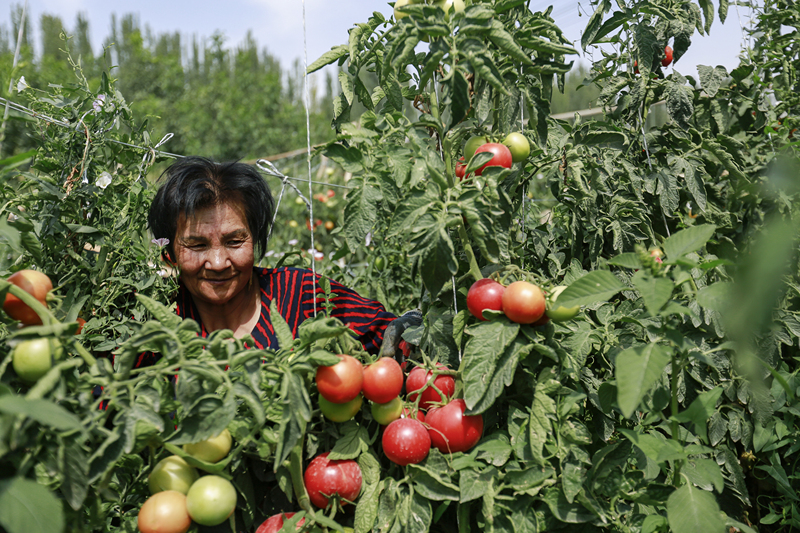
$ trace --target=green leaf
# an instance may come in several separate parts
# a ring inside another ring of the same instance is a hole
[[[0,480],[0,526],[9,533],[45,533],[60,532],[64,530],[64,520],[61,502],[45,487],[31,480],[20,477],[13,477]]]
[[[699,5],[702,9],[705,20],[704,28],[706,33],[709,33],[714,20],[714,8],[713,4],[711,0],[698,0]]]
[[[732,282],[716,282],[699,290],[697,296],[697,303],[702,307],[722,313],[728,309],[731,301],[734,285]]]
[[[632,277],[632,282],[643,299],[646,307],[648,311],[652,316],[656,316],[666,303],[670,300],[674,287],[673,283],[670,279],[663,277],[654,277],[650,275],[644,270],[641,270]]]
[[[707,425],[708,421],[715,410],[716,403],[723,391],[722,387],[718,386],[713,389],[701,393],[690,405],[687,409],[674,417],[678,421],[683,423],[690,422],[694,425],[696,434],[705,442],[708,443],[707,432]]]
[[[582,523],[589,522],[597,517],[578,502],[572,503],[568,502],[563,492],[560,488],[552,488],[546,492],[543,498],[553,514],[559,521],[569,523]]]
[[[728,76],[727,70],[722,66],[713,67],[702,65],[698,65],[697,68],[700,81],[703,89],[709,98],[714,98],[725,80]]]
[[[693,96],[691,88],[675,82],[668,82],[666,90],[666,105],[669,115],[681,128],[688,129],[690,125],[692,116],[694,112],[692,97]]]
[[[519,46],[511,35],[506,31],[502,22],[497,19],[493,19],[491,29],[487,34],[492,43],[516,61],[525,65],[531,65],[532,62],[530,58]],[[570,47],[564,47],[567,51],[562,53],[570,54],[576,52]],[[552,45],[557,48],[562,49],[553,43],[546,43]],[[545,46],[544,41],[542,40],[541,46]]]
[[[495,468],[490,467],[481,472],[470,469],[466,469],[462,471],[459,479],[460,493],[460,498],[459,502],[463,503],[478,499],[491,490],[498,473]]]
[[[0,412],[11,415],[19,415],[27,417],[41,424],[63,431],[71,431],[82,430],[80,419],[62,407],[44,399],[29,399],[19,396],[7,394],[0,396]]]
[[[506,349],[517,337],[519,329],[519,325],[506,320],[499,319],[480,323],[473,327],[468,328],[467,332],[471,337],[466,345],[462,362],[462,378],[464,385],[466,406],[470,412],[486,393],[495,371],[496,364]]]
[[[665,447],[667,439],[659,433],[649,434],[638,433],[629,429],[619,428],[619,432],[627,438],[645,454],[652,461],[657,462],[661,454],[661,450]]]
[[[325,66],[337,61],[341,58],[349,54],[349,49],[348,45],[339,45],[331,48],[329,51],[324,53],[321,57],[314,61],[307,69],[307,73],[312,73],[324,67]]]
[[[312,408],[310,398],[304,382],[303,378],[289,371],[285,371],[281,385],[280,403],[282,404],[282,412],[279,430],[280,439],[276,448],[274,470],[276,471],[289,455],[292,449],[305,432],[306,427],[312,416]]]
[[[611,9],[611,0],[602,0],[597,7],[591,16],[581,37],[581,45],[584,50],[589,46],[595,43],[604,36],[599,31],[602,24],[604,15]]]
[[[376,483],[372,484],[366,484],[358,500],[355,510],[354,527],[355,533],[367,533],[372,531],[378,514],[380,495],[384,487],[384,483]]]
[[[345,423],[341,430],[341,435],[334,445],[333,449],[330,453],[329,457],[331,460],[354,459],[369,449],[369,434],[366,428],[357,424],[352,421]]]
[[[153,318],[164,326],[170,329],[175,329],[180,325],[183,319],[175,313],[169,308],[159,302],[140,293],[136,293],[135,295],[138,301],[149,311]]]
[[[724,24],[725,20],[726,20],[729,7],[729,0],[720,0],[718,7],[718,13],[720,20],[720,22]]]
[[[412,230],[416,235],[412,239],[412,257],[417,257],[419,270],[426,288],[433,295],[437,295],[446,282],[450,281],[451,277],[457,272],[458,268],[456,261],[454,245],[449,235],[444,213],[439,213],[435,216],[429,213],[419,218],[416,225]]]
[[[269,313],[270,315],[270,321],[272,322],[276,337],[278,341],[278,347],[287,350],[292,346],[294,339],[290,328],[288,324],[280,314],[277,308],[276,301],[274,298],[270,303]]]
[[[615,363],[615,376],[617,380],[618,404],[623,414],[627,418],[631,417],[644,396],[655,383],[659,380],[671,357],[671,349],[658,344],[648,344],[648,345],[629,348],[618,353]]]
[[[716,226],[708,224],[689,227],[674,234],[665,240],[663,244],[663,248],[667,258],[666,262],[670,263],[677,260],[687,254],[695,251],[703,247],[714,234],[716,230]]]
[[[616,256],[608,261],[608,264],[622,267],[632,269],[641,269],[642,265],[636,253],[631,252],[627,253],[623,253]]]
[[[545,459],[543,455],[543,448],[547,441],[548,436],[552,434],[552,427],[551,418],[556,419],[556,404],[549,394],[548,394],[541,385],[537,387],[530,410],[530,415],[528,425],[528,435],[530,444],[534,459],[541,465],[545,465]]]
[[[715,489],[720,494],[724,488],[724,481],[720,467],[714,460],[699,458],[690,458],[686,460],[682,473],[686,475],[690,482],[705,490],[710,491]]]
[[[568,308],[580,305],[589,305],[601,301],[607,300],[627,287],[612,273],[608,271],[597,270],[589,273],[570,284],[559,296],[559,301],[560,305]]]
[[[365,182],[355,189],[350,191],[344,213],[344,232],[347,239],[348,247],[352,250],[358,250],[364,245],[366,236],[375,226],[378,218],[379,205],[383,198],[380,188]]]
[[[719,506],[711,493],[696,488],[690,484],[685,484],[673,493],[667,501],[667,516],[671,530],[675,533],[722,532],[724,528],[724,523]]]

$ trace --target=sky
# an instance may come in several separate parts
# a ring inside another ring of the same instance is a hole
[[[83,12],[89,20],[92,46],[97,53],[110,32],[111,15],[137,14],[141,27],[149,26],[154,34],[180,32],[189,43],[192,36],[207,38],[219,31],[225,36],[227,45],[232,47],[241,42],[250,29],[261,48],[266,47],[271,54],[278,57],[283,67],[288,69],[295,59],[303,60],[305,50],[309,64],[332,47],[347,42],[348,31],[355,23],[367,21],[374,10],[388,17],[393,10],[386,0],[224,0],[27,0],[28,16],[37,30],[42,13],[60,16],[67,30],[73,29],[78,12]],[[746,25],[750,16],[748,9],[735,7],[732,2],[726,23],[722,25],[716,20],[709,37],[695,35],[690,51],[673,66],[683,75],[696,75],[696,65],[725,66],[729,71],[737,65],[743,34],[739,21]],[[555,3],[554,16],[556,22],[579,51],[581,33],[588,19],[587,13],[578,16],[579,0],[562,0],[558,1],[532,0],[531,7],[535,12]],[[22,5],[26,0],[0,0],[0,24],[9,29],[12,5]],[[589,63],[592,59],[581,52],[583,61]],[[589,9],[590,3],[586,0],[581,5]],[[304,42],[304,13],[306,30]],[[41,42],[37,34],[35,44]]]

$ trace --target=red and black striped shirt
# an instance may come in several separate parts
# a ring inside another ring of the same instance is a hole
[[[278,342],[270,316],[270,304],[274,301],[279,313],[288,324],[294,337],[301,323],[308,318],[314,316],[315,294],[317,313],[323,312],[325,294],[318,282],[320,275],[315,277],[311,270],[288,267],[269,269],[254,267],[254,274],[260,285],[261,299],[261,316],[251,334],[257,349],[278,349]],[[386,311],[381,303],[360,296],[354,291],[331,279],[331,301],[335,306],[331,313],[356,333],[358,339],[367,351],[376,354],[382,344],[384,329],[397,317]],[[190,293],[181,285],[177,298],[176,313],[183,318],[190,318],[199,323],[203,338],[209,334],[202,321]],[[161,354],[143,353],[137,361],[135,367],[147,366],[156,362]]]

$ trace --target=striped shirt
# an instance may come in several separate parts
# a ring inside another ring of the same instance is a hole
[[[254,274],[260,285],[261,303],[260,319],[251,333],[257,349],[277,349],[279,345],[270,316],[270,305],[273,300],[279,313],[287,323],[294,338],[302,321],[314,316],[315,294],[317,313],[324,312],[325,294],[318,282],[320,275],[315,276],[310,270],[290,267],[271,269],[254,267]],[[396,316],[386,311],[381,303],[360,296],[354,291],[331,279],[331,301],[335,306],[330,315],[337,318],[355,332],[357,338],[368,352],[377,353],[381,345],[385,328]],[[203,338],[210,333],[205,327],[190,293],[181,285],[176,301],[176,313],[183,318],[191,318],[199,324]],[[140,355],[135,364],[136,368],[153,365],[161,355],[147,352]]]

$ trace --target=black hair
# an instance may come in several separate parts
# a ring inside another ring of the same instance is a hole
[[[179,159],[165,170],[161,177],[164,182],[157,191],[148,215],[148,225],[156,239],[165,238],[169,239],[166,251],[170,260],[174,261],[176,257],[173,247],[180,215],[190,217],[198,210],[218,205],[230,201],[242,202],[247,222],[253,241],[256,262],[266,252],[268,235],[274,211],[274,201],[268,184],[253,166],[236,161],[219,163],[207,158],[196,156],[190,156]]]

